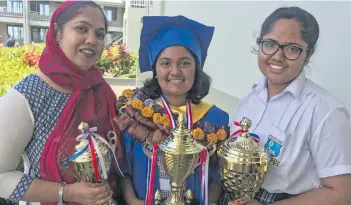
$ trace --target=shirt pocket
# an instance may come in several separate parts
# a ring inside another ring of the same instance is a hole
[[[272,125],[268,128],[268,136],[265,143],[264,144],[264,150],[268,153],[269,157],[269,167],[271,168],[280,169],[284,167],[289,161],[290,154],[289,145],[289,141],[291,137],[291,134],[288,134],[282,131],[278,128]]]

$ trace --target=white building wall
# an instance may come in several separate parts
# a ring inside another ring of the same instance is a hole
[[[259,33],[261,25],[266,17],[277,8],[281,6],[299,6],[313,14],[319,23],[320,27],[320,38],[316,52],[310,63],[308,68],[306,68],[308,76],[313,80],[328,90],[345,103],[351,113],[351,96],[350,92],[351,84],[350,50],[351,44],[351,27],[349,22],[351,18],[351,2],[344,1],[302,2],[282,1],[284,2],[248,1],[172,1],[164,0],[155,2],[155,7],[149,15],[184,15],[209,25],[215,26],[215,32],[213,40],[209,50],[208,59],[204,69],[213,78],[213,87],[230,95],[240,98],[245,95],[255,81],[256,82],[261,76],[257,64],[257,56],[251,52],[251,48],[255,45],[255,40]],[[227,103],[225,107],[231,107]]]

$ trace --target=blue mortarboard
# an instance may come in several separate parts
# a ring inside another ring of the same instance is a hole
[[[166,16],[145,16],[143,19],[143,27],[141,33],[139,55],[140,72],[152,71],[152,66],[155,62],[157,57],[162,50],[170,46],[180,45],[189,49],[198,59],[201,68],[203,68],[207,55],[208,48],[212,39],[214,31],[214,27],[207,26],[183,16],[176,16],[172,17]]]

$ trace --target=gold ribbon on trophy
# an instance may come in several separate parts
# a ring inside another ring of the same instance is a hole
[[[220,174],[223,186],[226,193],[230,200],[235,202],[244,203],[254,198],[257,192],[262,185],[267,172],[269,159],[268,155],[259,142],[255,142],[252,136],[248,131],[251,126],[251,121],[247,118],[243,118],[241,122],[236,125],[241,126],[241,132],[238,136],[227,139],[217,151],[217,154],[219,158],[220,166]]]
[[[103,138],[99,135],[93,132],[97,131],[97,127],[90,128],[87,123],[82,122],[78,128],[82,134],[77,137],[78,144],[75,147],[75,153],[71,156],[64,152],[59,155],[58,162],[61,168],[68,174],[72,176],[77,178],[78,181],[83,181],[89,183],[106,183],[108,175],[111,165],[111,159],[109,159],[109,151],[111,151],[111,155],[113,156],[117,166],[119,172],[123,175],[120,169],[119,169],[117,160],[114,154],[115,146],[117,146],[113,143],[117,141],[117,136],[115,132],[111,131],[106,135],[109,137],[109,143]],[[117,205],[117,203],[111,198],[108,205]]]

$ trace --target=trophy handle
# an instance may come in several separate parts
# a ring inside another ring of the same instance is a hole
[[[81,180],[79,176],[77,175],[72,171],[73,167],[73,162],[72,164],[69,160],[69,155],[66,153],[64,152],[60,154],[58,158],[58,163],[61,168],[69,175],[78,179],[76,180],[79,181]]]
[[[142,147],[144,153],[150,158],[152,157],[152,151],[153,147],[151,143],[152,142],[150,142],[146,140],[143,144]]]
[[[265,173],[268,171],[268,164],[269,160],[268,156],[264,151],[261,155],[260,160],[261,166],[261,170],[264,174]]]
[[[209,143],[207,147],[209,156],[210,158],[215,152],[217,148],[217,145],[214,143],[210,143],[210,145]]]
[[[107,134],[107,138],[110,145],[113,150],[110,151],[114,151],[116,150],[117,142],[117,134],[113,131],[109,131]]]
[[[189,189],[188,189],[185,194],[186,204],[186,205],[190,205],[192,202],[192,201],[194,198],[192,191]]]

